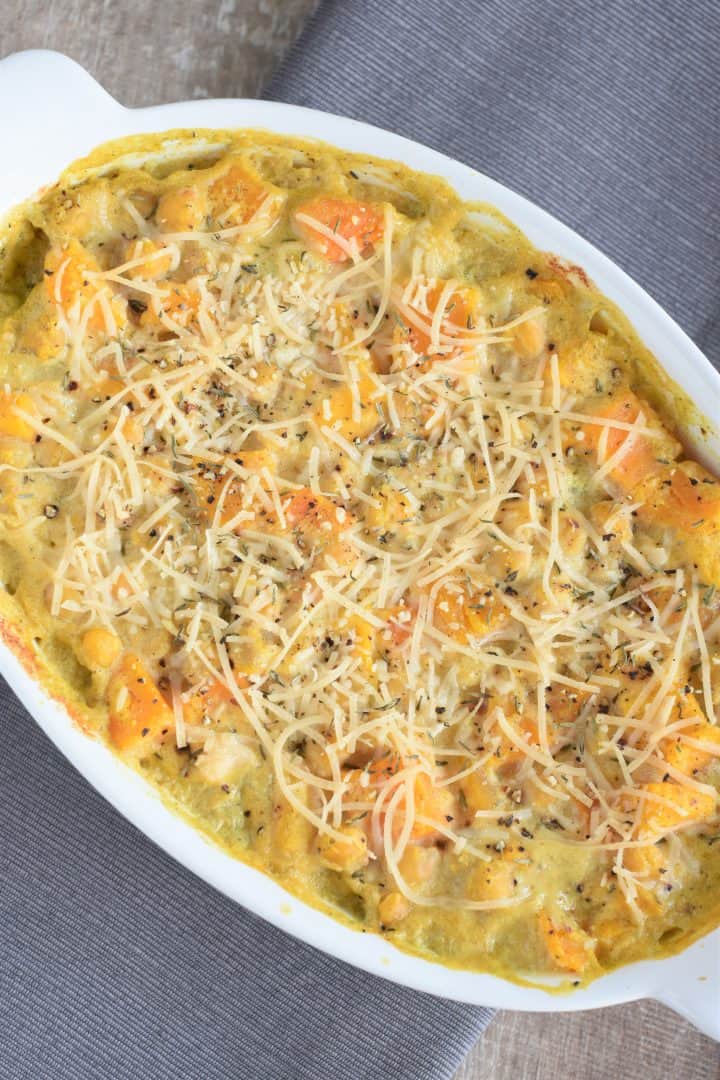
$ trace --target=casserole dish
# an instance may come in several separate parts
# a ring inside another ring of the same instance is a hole
[[[444,176],[465,197],[492,202],[524,229],[533,242],[587,268],[602,290],[625,309],[643,338],[685,392],[697,402],[717,400],[717,377],[678,329],[624,275],[567,230],[498,185],[465,168],[423,148],[374,129],[302,110],[264,103],[216,102],[127,111],[107,97],[79,68],[52,54],[27,54],[6,62],[0,72],[0,86],[23,103],[18,129],[6,134],[9,164],[0,193],[0,203],[8,207],[42,184],[51,180],[67,161],[109,138],[182,126],[224,127],[255,126],[288,133],[318,136],[356,150],[378,152]],[[9,660],[3,671],[45,729],[82,772],[144,831],[174,855],[183,850],[182,861],[229,895],[309,942],[376,973],[385,974],[411,986],[468,1001],[518,1008],[555,1008],[557,1003],[541,990],[511,987],[495,978],[452,971],[396,953],[379,940],[362,938],[294,900],[289,901],[280,888],[216,850],[168,812],[137,777],[132,776],[101,747],[85,739],[57,707],[49,705]],[[718,936],[713,934],[678,957],[660,962],[639,964],[604,978],[595,987],[572,996],[572,1008],[584,1008],[653,994],[692,1013],[707,1031],[717,1019]],[[718,448],[710,439],[700,444],[698,429],[686,433],[697,449],[712,457]],[[41,89],[51,83],[64,86],[63,96],[48,108]],[[664,984],[687,987],[684,999],[671,1000]],[[39,127],[50,132],[40,147],[30,144]]]

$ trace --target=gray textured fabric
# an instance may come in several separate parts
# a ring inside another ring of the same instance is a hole
[[[720,4],[713,0],[403,0],[326,0],[270,87],[269,96],[362,119],[432,146],[490,175],[549,210],[612,257],[659,301],[716,363],[720,360],[720,176]]]
[[[251,917],[176,865],[123,820],[76,775],[5,689],[0,703],[0,1077],[21,1080],[116,1078],[219,1080],[435,1080],[449,1076],[487,1020],[488,1013],[413,994],[331,961]],[[708,351],[718,322],[718,185],[716,173],[719,41],[717,7],[713,0],[682,3],[472,3],[467,0],[327,0],[272,85],[271,96],[356,116],[420,139],[482,169],[539,202],[595,241],[644,284]]]

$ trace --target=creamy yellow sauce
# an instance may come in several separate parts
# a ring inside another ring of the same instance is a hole
[[[0,561],[6,636],[20,628],[25,660],[81,720],[157,786],[164,799],[215,841],[338,918],[442,963],[524,979],[551,974],[577,985],[630,960],[672,952],[718,922],[720,734],[720,483],[683,450],[678,429],[688,407],[619,313],[576,268],[536,249],[492,207],[464,204],[444,182],[401,165],[264,133],[211,131],[138,137],[102,147],[7,219],[0,240]]]

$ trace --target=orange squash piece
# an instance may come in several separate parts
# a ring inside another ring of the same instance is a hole
[[[286,519],[290,528],[311,531],[336,532],[340,526],[337,513],[338,507],[333,500],[324,496],[315,494],[308,488],[296,491],[283,506]]]
[[[648,793],[663,798],[664,802],[648,799],[643,803],[638,829],[638,836],[641,840],[646,837],[657,837],[669,831],[685,826],[696,824],[710,817],[715,810],[716,800],[710,795],[671,781],[663,781],[644,784],[642,789]]]
[[[466,331],[472,328],[476,299],[472,289],[468,287],[460,287],[454,291],[446,301],[440,328],[441,335],[457,339],[457,345],[448,351],[443,343],[443,351],[437,354],[436,358],[446,359],[463,349],[464,343],[457,331]],[[429,325],[426,329],[413,325],[397,327],[395,334],[396,343],[408,342],[415,353],[427,359],[431,348],[431,335]],[[417,311],[418,318],[428,324],[432,321],[445,286],[445,282],[440,282],[427,291],[427,306],[429,314]]]
[[[630,491],[640,483],[653,475],[662,472],[663,466],[657,457],[657,450],[654,440],[642,435],[636,435],[628,451],[610,471],[609,475],[623,491]],[[653,421],[659,422],[650,406],[639,399],[629,390],[621,395],[612,399],[597,413],[598,417],[634,424],[642,410],[646,418],[645,426],[653,426]],[[586,445],[599,457],[600,448],[607,432],[603,461],[597,461],[601,465],[621,449],[629,435],[628,430],[587,423],[585,427]]]
[[[509,617],[505,608],[491,593],[491,589],[483,590],[471,596],[462,587],[455,589],[444,585],[437,592],[434,605],[433,620],[436,627],[443,633],[463,643],[467,643],[470,637],[482,637],[507,624]]]
[[[232,693],[224,683],[218,680],[212,680],[197,690],[188,698],[184,700],[183,714],[187,723],[200,725],[206,717],[213,719],[229,704],[233,703],[235,699]],[[243,675],[236,675],[236,681],[241,689],[248,685],[248,681]]]
[[[592,960],[592,953],[590,947],[590,940],[582,930],[553,920],[546,912],[542,911],[539,916],[539,926],[541,935],[551,959],[558,968],[571,973],[581,973]]]
[[[357,394],[360,404],[360,412],[357,418],[353,415],[354,410],[355,396],[349,384],[338,384],[327,394],[326,398],[317,402],[313,410],[313,415],[317,424],[326,425],[337,431],[350,442],[357,438],[363,439],[379,425],[379,415],[371,398],[379,391],[376,384],[367,374],[361,374],[357,383]],[[328,405],[323,404],[326,399]]]
[[[111,306],[113,317],[118,325],[124,325],[126,320],[124,303],[119,296],[114,296],[107,282],[91,277],[101,269],[95,259],[77,240],[73,239],[63,248],[51,248],[46,255],[44,267],[45,273],[44,280],[47,297],[68,316],[73,313],[82,318],[86,309],[92,305],[86,324],[89,332],[105,329],[105,313],[98,297],[103,294]]]
[[[663,752],[668,764],[689,776],[694,775],[707,767],[714,761],[720,761],[720,728],[704,721],[683,729],[669,739],[663,741]],[[706,745],[707,749],[692,745],[685,739],[693,739]]]
[[[109,738],[118,750],[134,752],[151,749],[164,741],[166,737],[174,731],[174,719],[173,712],[141,658],[134,653],[125,653],[112,675],[108,688],[109,716]]]
[[[26,442],[32,442],[35,437],[35,428],[17,413],[17,409],[32,416],[37,416],[37,409],[33,400],[27,393],[21,392],[1,391],[0,396],[0,435],[11,437]]]
[[[249,163],[241,160],[234,160],[219,177],[210,184],[209,195],[214,217],[221,220],[222,228],[247,223],[259,209],[271,192]]]
[[[192,478],[200,512],[204,520],[208,522],[213,521],[217,507],[222,498],[220,521],[223,525],[233,518],[243,509],[243,503],[246,480],[219,467],[198,463],[198,471]],[[274,454],[266,450],[244,450],[232,456],[234,462],[252,474],[256,474],[266,467],[272,472],[275,466]],[[270,521],[266,518],[267,523],[277,524],[274,514]],[[245,509],[252,510],[254,505],[248,505]],[[253,527],[253,523],[249,522],[247,527]]]
[[[368,675],[372,674],[375,660],[390,648],[397,648],[407,641],[412,631],[412,622],[399,622],[399,615],[409,609],[398,606],[391,608],[374,610],[374,614],[379,618],[385,620],[385,625],[382,629],[374,626],[355,614],[349,616],[346,624],[341,625],[343,636],[348,631],[352,636],[355,655],[359,657],[362,667]]]
[[[197,290],[185,284],[174,282],[167,282],[167,293],[161,297],[154,297],[151,303],[140,316],[140,322],[142,326],[172,334],[173,330],[164,323],[163,315],[183,329],[190,329],[197,325],[198,312],[200,305],[200,295]]]
[[[661,501],[656,505],[655,512],[662,521],[692,530],[694,535],[701,535],[717,531],[720,527],[720,481],[707,470],[695,462],[687,462],[672,467],[669,472],[669,483],[663,484]]]
[[[347,248],[354,243],[358,254],[378,245],[382,240],[384,229],[384,214],[381,206],[348,199],[319,197],[302,204],[295,210],[295,228],[313,250],[323,255],[331,262],[341,262],[350,258]],[[341,242],[335,242],[331,236],[336,236]],[[323,228],[319,229],[312,222],[317,222]]]

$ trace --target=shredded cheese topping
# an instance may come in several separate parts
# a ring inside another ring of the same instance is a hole
[[[62,387],[39,381],[8,413],[31,430],[35,457],[18,465],[4,456],[0,477],[39,496],[51,486],[56,514],[3,508],[5,533],[41,544],[48,575],[48,612],[78,635],[99,627],[150,660],[178,748],[202,748],[196,767],[216,777],[215,756],[270,765],[278,797],[311,825],[320,843],[350,844],[359,828],[368,854],[411,905],[486,911],[532,902],[533,890],[521,880],[499,897],[424,890],[403,869],[410,848],[430,845],[483,866],[497,849],[497,818],[508,816],[518,842],[532,813],[557,843],[610,853],[607,882],[619,886],[637,922],[646,918],[638,897],[644,878],[627,854],[697,825],[695,797],[704,800],[703,822],[717,815],[716,784],[670,759],[668,745],[716,760],[720,743],[702,733],[716,728],[719,609],[706,573],[679,553],[672,520],[644,514],[656,492],[627,477],[639,452],[661,455],[668,435],[648,406],[631,415],[604,410],[607,396],[579,391],[544,332],[544,307],[510,295],[502,318],[473,284],[438,274],[432,235],[387,202],[331,223],[269,191],[243,218],[241,196],[217,214],[217,228],[166,224],[136,211],[131,190],[120,193],[137,235],[78,272],[75,248],[58,252],[48,301],[62,339],[57,351],[67,373]],[[193,707],[213,692],[220,702],[198,723]],[[133,686],[114,699],[115,713],[130,706]],[[241,742],[208,743],[209,732]],[[380,199],[385,185],[368,172]]]

